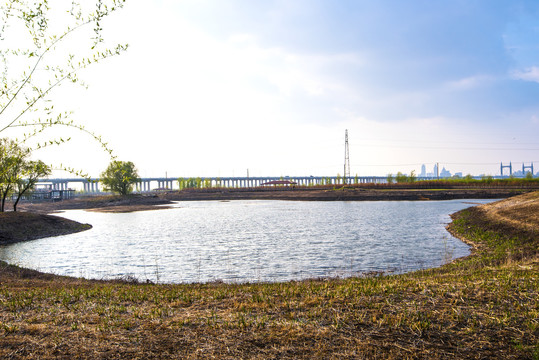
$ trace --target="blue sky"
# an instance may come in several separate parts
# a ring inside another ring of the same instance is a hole
[[[539,3],[535,1],[475,1],[227,0],[142,1],[130,0],[123,11],[103,24],[110,39],[130,43],[129,53],[96,67],[84,76],[90,88],[84,92],[70,91],[66,106],[74,108],[76,117],[107,139],[121,159],[134,161],[143,176],[243,176],[249,168],[251,176],[280,175],[335,175],[342,172],[344,157],[344,131],[349,129],[351,172],[356,175],[385,175],[389,173],[418,171],[424,162],[430,170],[436,161],[453,172],[499,174],[499,162],[520,164],[535,161],[539,170]],[[88,158],[88,144],[79,139],[65,151],[66,163]],[[107,166],[107,157],[94,152],[85,162],[95,176]]]

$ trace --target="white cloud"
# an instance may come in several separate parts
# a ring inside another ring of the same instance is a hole
[[[450,81],[445,84],[445,88],[449,90],[456,91],[467,90],[479,87],[492,82],[495,79],[491,76],[487,75],[475,75],[463,78],[452,81]]]
[[[539,67],[537,66],[533,66],[527,68],[523,70],[514,70],[511,74],[514,79],[522,80],[527,81],[538,82],[539,84]]]

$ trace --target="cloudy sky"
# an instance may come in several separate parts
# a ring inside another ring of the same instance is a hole
[[[349,132],[351,173],[363,176],[420,170],[422,163],[431,171],[436,162],[453,172],[498,175],[500,162],[511,163],[517,169],[532,162],[539,171],[539,5],[538,1],[456,0],[450,1],[276,0],[129,0],[123,10],[103,23],[108,40],[129,43],[128,53],[102,63],[82,74],[89,89],[61,89],[63,106],[74,111],[74,119],[104,137],[120,159],[134,161],[141,176],[245,176],[248,168],[250,176],[336,175],[343,172],[345,129]],[[35,156],[86,170],[96,176],[108,165],[108,156],[89,140],[75,134],[73,143]]]

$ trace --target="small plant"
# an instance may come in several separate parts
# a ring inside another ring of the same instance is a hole
[[[453,260],[454,254],[454,247],[449,247],[448,240],[446,236],[443,236],[442,240],[443,244],[442,260],[442,264],[444,265],[449,263]]]

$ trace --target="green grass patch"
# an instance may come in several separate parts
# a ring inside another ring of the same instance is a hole
[[[40,358],[259,358],[309,359],[346,358],[399,359],[510,358],[533,359],[539,355],[539,283],[537,253],[537,236],[529,231],[488,221],[478,207],[455,213],[451,231],[473,243],[476,249],[473,255],[442,267],[395,276],[316,280],[281,283],[231,284],[221,283],[164,285],[140,284],[130,281],[93,281],[45,275],[11,266],[0,265],[0,358]]]

